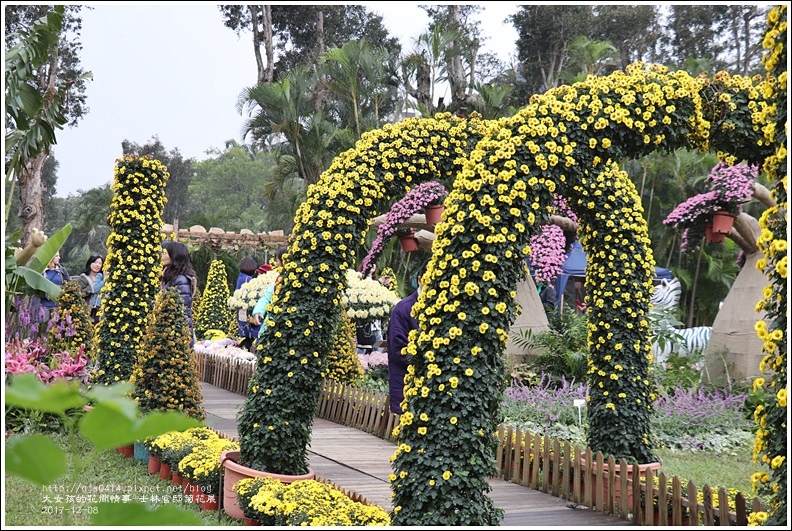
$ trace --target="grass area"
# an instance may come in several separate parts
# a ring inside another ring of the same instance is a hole
[[[201,511],[198,505],[177,497],[164,500],[163,496],[181,495],[181,490],[147,471],[147,463],[130,458],[125,458],[114,450],[98,453],[96,458],[85,464],[76,482],[71,480],[71,469],[54,484],[46,487],[40,487],[10,474],[5,474],[5,525],[10,526],[34,526],[38,527],[69,526],[87,527],[92,525],[91,520],[98,508],[96,504],[102,495],[115,494],[121,495],[130,494],[132,501],[144,501],[136,498],[144,494],[159,496],[158,504],[167,503],[195,514],[202,522],[201,526],[237,526],[243,523],[227,517],[224,511]],[[53,437],[54,441],[65,451],[69,452],[65,437]],[[78,450],[82,456],[88,455],[89,443],[82,441]]]
[[[731,453],[700,452],[678,451],[663,449],[655,450],[663,465],[661,471],[666,474],[666,478],[670,480],[675,475],[684,481],[693,481],[699,490],[706,484],[712,487],[734,488],[743,493],[749,501],[756,495],[751,491],[750,476],[754,473],[763,469],[760,465],[753,462],[752,456],[753,446],[747,445]]]

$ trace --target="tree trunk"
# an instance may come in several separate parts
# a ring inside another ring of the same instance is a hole
[[[272,14],[270,5],[263,5],[263,18],[262,33],[264,40],[266,56],[267,60],[266,77],[265,78],[267,82],[272,82],[274,77],[274,56],[273,45],[272,22]]]
[[[22,224],[22,236],[21,243],[23,247],[29,242],[34,228],[44,231],[45,216],[43,210],[43,187],[41,178],[43,167],[47,157],[46,153],[42,152],[27,161],[23,171],[19,178],[20,209],[19,214]]]
[[[274,63],[272,33],[272,27],[271,6],[267,5],[248,5],[251,17],[253,35],[254,53],[257,65],[257,83],[268,82],[272,82],[274,74]],[[264,45],[266,57],[266,65],[263,61],[260,48],[262,41]],[[259,26],[259,19],[261,19],[261,26]]]
[[[424,106],[431,117],[435,111],[431,95],[431,68],[426,64],[422,64],[417,68],[416,77],[416,82],[417,86],[414,94],[412,94],[415,98],[418,104]]]
[[[464,108],[467,97],[464,69],[462,63],[462,58],[461,53],[456,53],[450,58],[448,66],[448,80],[452,98],[451,105],[451,109],[460,109]],[[449,5],[449,12],[452,21],[451,25],[451,29],[458,32],[460,28],[460,5]],[[453,49],[458,43],[458,41],[453,41],[448,44]]]

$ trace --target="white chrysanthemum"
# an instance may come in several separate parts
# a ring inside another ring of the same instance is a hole
[[[350,269],[346,273],[347,289],[341,298],[342,304],[346,305],[348,317],[358,323],[371,320],[375,320],[389,314],[391,309],[398,301],[398,297],[379,282],[370,278],[361,278],[357,271]]]
[[[273,270],[257,276],[244,284],[229,297],[228,302],[229,307],[235,311],[244,309],[251,313],[256,303],[263,295],[268,288],[274,284],[278,277],[278,272]]]

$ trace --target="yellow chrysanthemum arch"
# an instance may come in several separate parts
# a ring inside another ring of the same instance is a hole
[[[355,147],[336,158],[299,209],[268,336],[240,421],[242,460],[250,467],[301,474],[324,366],[323,354],[337,317],[327,307],[336,304],[368,221],[417,183],[456,175],[426,274],[427,286],[415,308],[420,326],[407,349],[414,356],[400,428],[400,443],[394,458],[394,524],[498,525],[498,514],[486,494],[496,445],[494,435],[504,378],[501,355],[516,311],[515,286],[523,270],[529,236],[551,213],[554,193],[565,198],[582,223],[581,239],[591,258],[587,278],[590,312],[590,446],[605,453],[646,462],[652,458],[648,438],[649,398],[647,377],[650,361],[647,317],[654,264],[639,201],[631,182],[614,161],[660,149],[670,150],[682,146],[709,149],[711,131],[729,130],[731,137],[745,143],[724,151],[752,161],[764,153],[749,137],[758,134],[751,128],[738,136],[730,126],[731,101],[717,97],[724,89],[763,105],[762,94],[741,78],[720,77],[717,82],[639,64],[625,71],[537,95],[514,117],[491,122],[450,118],[412,119],[365,134]]]

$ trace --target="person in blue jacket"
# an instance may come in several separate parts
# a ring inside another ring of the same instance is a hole
[[[43,273],[45,277],[60,288],[66,280],[70,279],[64,267],[60,265],[60,253],[56,252],[52,259]],[[50,319],[53,311],[57,305],[56,301],[51,299],[46,295],[41,301],[41,306],[44,310],[42,323],[47,323]]]
[[[237,313],[238,334],[241,339],[240,347],[250,350],[258,334],[259,328],[252,326],[248,321],[247,311],[243,309]],[[247,257],[242,259],[239,265],[240,272],[236,282],[235,290],[239,290],[241,286],[253,279],[257,272],[258,263],[252,258]]]
[[[257,302],[252,312],[251,323],[255,326],[260,326],[258,334],[258,338],[260,339],[267,327],[264,321],[267,313],[267,307],[271,302],[280,281],[280,275],[271,286],[270,285]],[[276,268],[280,271],[283,265],[283,255],[287,252],[287,247],[281,246],[276,251],[275,257],[276,259]]]
[[[408,368],[412,363],[409,357],[401,351],[407,346],[410,331],[418,328],[418,321],[410,314],[423,286],[422,278],[426,270],[427,263],[425,261],[417,272],[416,283],[416,289],[412,294],[401,300],[392,308],[387,330],[388,375],[389,385],[389,401],[391,413],[402,414],[401,404],[404,399],[404,380]]]

